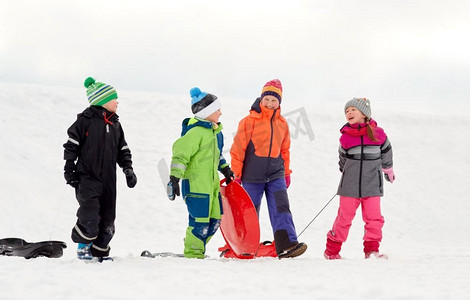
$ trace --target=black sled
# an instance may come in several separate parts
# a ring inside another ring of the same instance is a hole
[[[4,239],[0,239],[0,255],[11,256],[18,256],[23,257],[27,259],[39,257],[40,256],[52,258],[60,258],[63,254],[63,249],[66,248],[66,243],[59,241],[46,241],[31,243],[29,243],[22,239],[18,238],[6,238]]]

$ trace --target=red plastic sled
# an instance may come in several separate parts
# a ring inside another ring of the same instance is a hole
[[[227,185],[222,185],[226,182],[224,178],[220,183],[223,208],[223,213],[220,228],[227,245],[219,249],[223,249],[227,247],[234,252],[235,257],[243,259],[250,259],[254,258],[259,248],[260,234],[259,220],[254,206],[250,197],[244,189],[244,188],[234,181]]]
[[[270,241],[264,241],[266,242],[259,243],[259,247],[255,256],[240,256],[236,255],[234,251],[227,245],[218,249],[221,253],[221,257],[229,258],[250,259],[258,257],[277,257],[277,251],[276,253],[275,243]]]

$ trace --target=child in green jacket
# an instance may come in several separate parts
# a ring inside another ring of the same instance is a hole
[[[215,95],[203,92],[196,87],[190,90],[192,101],[191,109],[195,116],[183,120],[181,137],[174,142],[172,149],[173,156],[171,162],[170,179],[167,192],[170,200],[174,200],[176,195],[180,195],[179,182],[182,178],[182,195],[188,209],[189,217],[189,222],[184,243],[184,256],[190,258],[204,258],[207,243],[220,226],[222,211],[218,171],[222,172],[229,183],[233,177],[233,173],[222,154],[223,144],[222,125],[219,121],[221,104]]]

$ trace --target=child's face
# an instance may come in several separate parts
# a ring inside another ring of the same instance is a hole
[[[279,101],[276,97],[269,95],[265,96],[264,96],[261,101],[261,105],[269,109],[275,109],[279,108]]]
[[[118,99],[114,99],[102,105],[103,107],[109,111],[109,112],[114,113],[117,111],[118,103],[120,103],[116,100]]]
[[[207,117],[206,120],[213,122],[211,123],[216,123],[216,125],[219,121],[219,118],[222,114],[220,109],[216,111]]]
[[[356,124],[365,123],[366,116],[359,110],[355,107],[351,106],[346,109],[345,116],[347,120],[347,122],[351,125]]]

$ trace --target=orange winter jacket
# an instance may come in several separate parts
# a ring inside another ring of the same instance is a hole
[[[287,176],[292,172],[289,168],[290,160],[290,137],[288,125],[286,120],[280,113],[280,108],[273,110],[260,105],[259,97],[252,106],[249,115],[240,121],[234,141],[230,151],[231,157],[231,166],[236,178],[240,178],[244,181],[249,182],[267,182]]]

